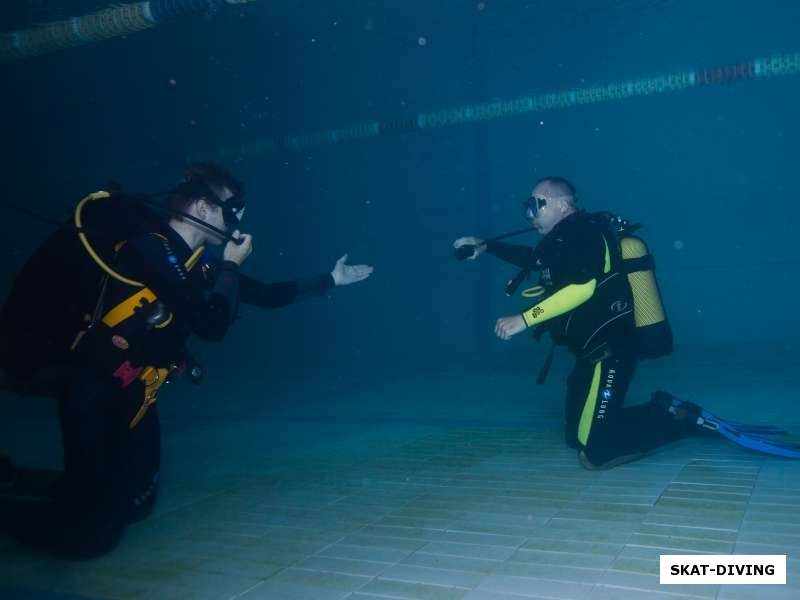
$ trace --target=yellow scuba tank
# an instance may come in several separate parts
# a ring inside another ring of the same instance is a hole
[[[655,267],[654,260],[643,240],[634,236],[624,235],[619,241],[623,265],[632,292],[634,307],[634,315],[639,354],[640,358],[654,358],[670,354],[673,348],[673,336],[664,308],[654,271]]]

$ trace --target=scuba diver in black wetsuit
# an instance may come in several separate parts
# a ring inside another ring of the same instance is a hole
[[[305,298],[322,295],[332,287],[351,284],[368,278],[373,267],[346,264],[346,255],[339,259],[331,273],[290,282],[266,284],[240,274],[239,268],[252,251],[252,236],[237,231],[244,211],[241,184],[222,168],[206,162],[189,166],[184,179],[170,195],[170,219],[146,223],[133,236],[114,245],[113,262],[95,254],[90,243],[85,247],[105,273],[95,268],[84,280],[101,280],[100,285],[75,285],[65,297],[49,297],[52,287],[36,287],[43,256],[57,261],[57,249],[46,249],[41,256],[34,255],[18,278],[0,317],[3,350],[0,354],[8,386],[18,392],[48,393],[58,399],[64,454],[64,474],[48,492],[51,502],[11,503],[19,514],[10,527],[16,538],[39,547],[78,558],[99,556],[115,548],[127,524],[146,518],[153,510],[158,482],[160,454],[160,427],[155,403],[160,386],[172,375],[188,370],[196,378],[199,374],[184,346],[191,333],[208,340],[221,340],[236,317],[239,302],[265,308],[282,307]],[[73,316],[72,304],[82,304],[83,321],[57,324],[61,308]],[[221,245],[226,240],[220,261],[204,260],[204,244]],[[23,469],[12,469],[4,459],[5,478],[24,480]],[[81,228],[80,205],[75,217],[78,233],[92,235]],[[99,193],[85,199],[116,202]],[[69,332],[69,341],[53,332],[59,328]],[[13,350],[27,341],[27,351]],[[100,292],[82,294],[82,287]],[[31,337],[39,342],[39,347],[30,346]],[[42,335],[30,335],[32,326]],[[69,239],[78,237],[73,227]]]
[[[667,355],[672,349],[672,334],[665,316],[653,274],[654,263],[643,242],[629,233],[636,227],[627,228],[625,222],[606,213],[592,214],[578,209],[575,189],[570,182],[560,177],[547,177],[537,183],[525,205],[526,216],[543,238],[535,248],[465,237],[455,241],[454,248],[470,251],[470,260],[486,251],[521,268],[518,282],[530,271],[540,271],[540,286],[533,288],[543,298],[521,314],[497,319],[495,333],[500,339],[507,340],[530,327],[547,328],[555,344],[566,345],[577,360],[568,381],[565,414],[565,433],[567,444],[578,450],[580,463],[587,468],[608,468],[632,460],[665,443],[690,435],[694,427],[679,418],[658,397],[643,405],[624,406],[625,397],[639,359]]]

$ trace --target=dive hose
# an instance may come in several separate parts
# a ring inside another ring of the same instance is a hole
[[[457,260],[462,261],[472,256],[479,245],[468,244],[455,249],[455,256]],[[535,230],[535,226],[523,229],[517,230],[497,236],[493,238],[484,241],[480,246],[484,246],[488,243],[502,240],[510,237],[519,235],[530,232]]]

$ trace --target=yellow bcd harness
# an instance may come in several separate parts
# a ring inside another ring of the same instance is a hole
[[[134,315],[136,310],[142,307],[144,303],[151,304],[157,302],[157,295],[143,283],[126,277],[116,271],[104,261],[92,246],[83,228],[82,211],[89,202],[110,198],[109,192],[99,191],[88,195],[79,202],[74,214],[74,222],[81,242],[90,257],[106,275],[98,305],[100,308],[108,278],[112,278],[126,285],[138,288],[136,292],[127,297],[102,315],[101,320],[113,333],[113,329]],[[129,424],[129,428],[133,429],[145,415],[149,407],[156,402],[159,389],[167,380],[170,374],[179,367],[173,364],[168,367],[147,366],[136,368],[132,367],[129,361],[125,361],[115,372],[114,376],[120,379],[124,388],[135,380],[142,381],[144,388],[144,398],[141,406]],[[98,316],[86,315],[87,328],[78,333],[70,348],[74,351],[86,333],[93,325]],[[204,249],[201,245],[184,263],[186,271],[191,271],[198,261]],[[167,327],[173,321],[173,316],[171,312],[166,318],[153,327],[159,329]],[[126,241],[121,241],[115,247],[116,253],[123,247]],[[166,244],[166,238],[156,233],[152,233],[162,239]],[[114,345],[120,348],[124,339]]]

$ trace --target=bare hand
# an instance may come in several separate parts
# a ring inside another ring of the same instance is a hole
[[[466,259],[470,260],[474,260],[483,253],[485,252],[486,248],[484,240],[473,236],[468,236],[457,239],[452,246],[456,249],[466,246],[473,246],[474,248],[473,254]]]
[[[513,316],[500,318],[496,321],[495,334],[501,339],[508,340],[513,336],[525,330],[527,327],[523,318],[521,315],[515,315]]]
[[[348,254],[345,255],[338,259],[331,274],[334,280],[335,286],[347,285],[361,281],[369,277],[374,269],[371,265],[346,265]]]
[[[236,229],[231,236],[235,239],[239,239],[244,240],[238,244],[230,240],[225,246],[223,252],[223,259],[241,265],[251,253],[253,249],[253,239],[251,234],[242,234]]]

